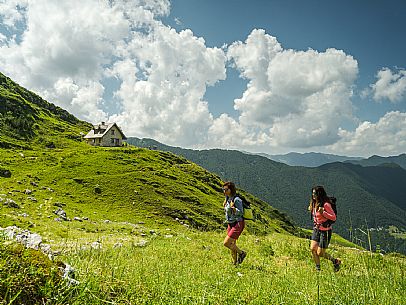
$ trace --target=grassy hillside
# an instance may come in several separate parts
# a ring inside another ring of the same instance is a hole
[[[91,124],[81,121],[66,111],[44,100],[37,95],[25,89],[14,82],[9,78],[0,73],[0,147],[7,148],[16,148],[31,149],[35,147],[64,147],[81,141],[81,137],[80,133],[86,133],[91,129]]]
[[[90,304],[218,304],[298,304],[335,304],[402,305],[406,296],[404,274],[406,258],[397,256],[374,254],[352,248],[339,246],[340,239],[334,235],[330,252],[344,260],[340,272],[334,273],[331,263],[322,260],[322,272],[316,272],[308,251],[309,241],[284,233],[273,233],[263,236],[243,234],[239,241],[240,246],[249,252],[244,263],[237,267],[232,266],[229,253],[222,244],[224,232],[203,232],[180,227],[170,231],[163,230],[157,234],[148,234],[141,243],[137,236],[115,234],[115,246],[108,244],[112,237],[107,235],[100,236],[100,247],[94,248],[81,244],[80,240],[70,246],[63,247],[63,254],[58,257],[76,268],[75,279],[79,281],[79,285],[69,287],[60,285],[58,289],[51,290],[59,284],[53,283],[44,287],[46,304],[70,304],[75,305]],[[69,241],[75,241],[72,237]]]
[[[3,203],[0,226],[15,225],[22,227],[34,227],[38,232],[66,237],[68,227],[84,233],[98,232],[102,230],[119,230],[107,222],[117,223],[126,222],[133,224],[144,222],[150,227],[163,225],[171,227],[182,223],[201,230],[223,229],[223,220],[221,182],[219,178],[187,160],[165,152],[158,152],[134,148],[93,148],[79,145],[71,149],[40,151],[19,151],[1,150],[0,166],[11,172],[11,178],[0,178],[0,197]],[[296,231],[288,219],[266,203],[246,194],[254,206],[254,212],[258,220],[248,227],[253,232],[261,232],[279,230]],[[56,222],[54,213],[60,206],[71,220],[76,217],[89,219],[85,221],[68,221]],[[132,231],[132,225],[123,225],[124,230]],[[14,201],[18,207],[4,203]]]
[[[406,239],[391,234],[389,227],[394,226],[402,232],[406,232],[406,208],[404,204],[406,196],[406,171],[398,166],[364,167],[347,163],[335,163],[327,164],[317,168],[295,167],[276,162],[260,156],[244,154],[240,152],[214,149],[198,151],[167,146],[153,140],[132,138],[128,141],[138,146],[156,148],[176,153],[202,166],[208,170],[218,174],[221,178],[235,181],[239,186],[263,199],[293,218],[295,222],[304,227],[311,226],[310,216],[307,210],[311,186],[320,184],[325,186],[329,194],[334,195],[338,198],[339,219],[335,225],[335,231],[347,238],[360,241],[363,246],[367,246],[367,236],[362,233],[371,227],[375,229],[372,233],[372,242],[374,246],[379,245],[381,249],[406,253]]]
[[[3,203],[3,216],[0,220],[0,226],[15,224],[22,227],[34,227],[37,232],[65,236],[66,227],[70,226],[83,231],[99,231],[98,222],[143,222],[150,223],[188,225],[201,230],[223,229],[221,179],[216,176],[182,158],[163,152],[153,152],[146,149],[118,148],[93,148],[82,142],[82,135],[90,129],[90,124],[79,120],[64,110],[46,101],[0,74],[0,148],[0,178],[0,199]],[[265,232],[269,230],[287,230],[292,232],[296,230],[287,218],[266,203],[245,193],[254,205],[254,209],[258,222],[249,227],[254,232]],[[64,208],[68,218],[87,218],[88,226],[84,226],[82,221],[64,222],[55,222],[53,216],[56,208]]]

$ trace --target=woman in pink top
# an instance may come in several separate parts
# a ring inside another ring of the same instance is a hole
[[[312,188],[312,198],[310,202],[309,209],[311,211],[314,223],[310,249],[317,269],[320,270],[320,257],[323,257],[333,262],[335,271],[339,271],[341,262],[338,258],[334,258],[329,254],[325,252],[330,242],[332,233],[332,227],[328,220],[334,221],[336,220],[336,216],[332,207],[330,199],[327,195],[326,192],[322,186],[317,186]]]

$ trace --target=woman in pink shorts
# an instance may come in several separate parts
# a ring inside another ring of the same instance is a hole
[[[241,199],[236,195],[236,188],[234,182],[225,182],[223,185],[223,190],[225,197],[224,203],[223,204],[225,212],[226,221],[228,225],[227,230],[227,235],[224,241],[224,246],[230,249],[234,265],[241,264],[246,256],[246,252],[238,248],[236,244],[237,240],[241,234],[245,227],[245,223],[243,217],[243,203]]]

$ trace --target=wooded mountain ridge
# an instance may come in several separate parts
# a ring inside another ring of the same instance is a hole
[[[291,166],[273,161],[265,157],[243,153],[238,151],[214,149],[208,150],[194,150],[168,146],[151,139],[128,138],[128,142],[133,145],[166,151],[170,151],[196,163],[210,171],[217,174],[224,180],[230,180],[236,182],[238,186],[248,191],[289,215],[297,224],[303,227],[311,227],[312,223],[307,209],[310,196],[311,187],[317,185],[324,185],[329,195],[333,195],[338,198],[338,205],[339,215],[335,227],[335,232],[350,240],[359,240],[365,247],[367,240],[363,233],[368,229],[373,228],[372,235],[373,244],[388,251],[395,251],[406,253],[406,239],[395,237],[389,233],[389,228],[395,226],[400,233],[406,231],[406,180],[406,170],[397,164],[385,162],[378,166],[362,166],[357,164],[336,162],[313,168]],[[400,155],[398,159],[403,161],[404,155]]]
[[[316,153],[317,152],[301,153],[292,152],[285,154],[279,154],[274,155],[265,153],[257,153],[257,154],[268,158],[274,161],[286,164],[292,166],[317,167],[327,163],[353,161],[358,161],[364,159],[361,157],[352,157],[336,155],[332,154]]]

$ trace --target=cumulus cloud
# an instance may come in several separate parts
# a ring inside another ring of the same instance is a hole
[[[254,132],[250,131],[237,122],[227,114],[222,114],[219,118],[215,119],[209,129],[209,133],[208,140],[205,144],[209,147],[217,147],[241,149],[241,147],[251,147],[257,145],[257,136]]]
[[[396,73],[387,68],[382,68],[377,74],[377,79],[376,83],[371,85],[372,92],[374,100],[378,101],[386,99],[394,103],[399,102],[406,99],[406,70],[400,70]]]
[[[104,121],[117,121],[127,136],[150,137],[168,144],[199,148],[216,147],[268,152],[303,151],[314,147],[357,154],[363,145],[369,145],[368,151],[395,152],[404,150],[404,142],[392,140],[398,137],[405,138],[401,130],[405,130],[405,114],[397,112],[388,113],[376,123],[364,122],[354,131],[343,129],[344,124],[357,122],[351,102],[354,84],[358,71],[357,61],[351,56],[338,49],[297,51],[283,48],[276,38],[258,29],[253,30],[244,42],[238,41],[228,46],[208,48],[203,38],[196,37],[190,29],[178,32],[162,23],[160,18],[170,14],[170,0],[74,0],[70,1],[44,0],[8,0],[0,2],[0,21],[4,30],[0,35],[0,70],[24,86],[36,92],[82,119],[93,122]],[[214,119],[204,98],[208,86],[213,86],[226,78],[226,64],[238,70],[241,77],[248,81],[247,87],[233,103],[239,115],[236,119],[225,113]],[[405,70],[395,73],[383,68],[377,75],[378,81],[369,88],[377,100],[386,98],[393,102],[399,102],[405,95]],[[105,100],[106,96],[112,96],[116,109],[105,107],[111,100]],[[378,134],[379,144],[374,143],[374,133]]]
[[[102,93],[100,82],[103,74],[103,65],[108,64],[115,53],[115,46],[127,36],[129,24],[120,11],[106,2],[93,0],[81,1],[47,1],[41,0],[31,1],[5,1],[10,6],[15,5],[15,16],[20,12],[24,13],[24,18],[11,18],[12,12],[6,10],[5,20],[12,20],[23,32],[20,38],[10,37],[7,43],[0,48],[0,69],[24,86],[29,88],[56,103],[72,111],[76,115],[83,119],[89,119],[93,114],[88,112],[94,109],[85,103],[89,102],[94,105],[98,104],[99,94],[96,100],[90,101],[89,91]],[[70,102],[66,98],[66,90],[61,90],[62,83],[66,83],[66,79],[73,84],[71,88],[78,86]],[[26,21],[24,25],[18,24],[22,20]],[[22,11],[21,4],[25,5]],[[94,115],[99,118],[99,113]]]
[[[130,59],[116,63],[109,73],[122,80],[122,84],[116,95],[122,99],[125,112],[115,117],[116,120],[125,123],[130,133],[140,136],[147,135],[166,142],[181,145],[190,145],[207,141],[207,131],[212,122],[212,116],[209,112],[207,103],[203,98],[207,86],[214,85],[219,79],[225,79],[225,64],[226,58],[223,51],[218,48],[207,48],[203,39],[195,37],[189,29],[179,33],[165,26],[157,26],[154,30],[153,35],[144,35],[140,33],[133,33],[134,37],[126,47],[125,52]]]
[[[151,137],[174,144],[190,144],[207,140],[207,131],[212,122],[212,117],[208,110],[207,102],[203,99],[206,87],[214,85],[218,80],[225,79],[225,66],[226,58],[224,52],[218,48],[206,48],[204,39],[195,37],[189,29],[179,33],[169,27],[163,25],[156,17],[169,15],[170,4],[169,0],[105,1],[92,0],[56,1],[19,1],[11,0],[4,3],[0,14],[3,21],[23,31],[21,38],[1,36],[2,44],[0,48],[0,69],[21,84],[42,95],[46,98],[70,111],[80,118],[95,122],[108,119],[120,121],[127,134]],[[115,78],[121,83],[114,95],[119,111],[109,114],[103,111],[105,88],[102,84],[110,78]]]
[[[4,1],[0,2],[0,21],[1,19],[3,25],[7,27],[15,29],[18,22],[22,22],[25,18],[25,14],[26,8],[28,4],[28,0],[11,0],[9,1]]]
[[[94,0],[52,1],[47,0],[25,1],[19,1],[13,0],[2,4],[5,10],[0,13],[4,22],[15,27],[24,20],[25,24],[20,26],[24,31],[19,42],[12,38],[9,39],[9,47],[1,47],[2,67],[11,74],[18,79],[23,79],[27,86],[41,89],[51,87],[60,77],[70,77],[76,80],[90,79],[100,80],[104,67],[112,62],[117,51],[128,36],[133,26],[140,26],[152,23],[154,14],[164,14],[169,12],[169,1],[142,0],[134,1],[102,1]],[[15,64],[24,67],[26,71],[19,74],[19,69],[10,68]],[[28,72],[29,78],[20,77]]]
[[[65,78],[59,78],[54,84],[52,88],[43,91],[43,96],[48,100],[55,101],[58,105],[81,118],[91,122],[96,122],[106,120],[107,114],[101,109],[102,97],[104,91],[104,87],[99,82],[89,81],[85,84],[78,85],[72,78],[67,77]]]
[[[362,156],[369,156],[372,150],[375,154],[386,156],[389,155],[395,155],[406,151],[406,114],[398,111],[387,112],[377,123],[372,123],[367,121],[363,122],[353,131],[340,130],[340,135],[341,139],[336,143],[330,146],[329,149],[333,151],[337,151],[346,154],[352,154]]]
[[[324,52],[319,52],[311,49],[306,51],[284,50],[275,37],[270,36],[262,30],[253,30],[244,43],[236,42],[229,47],[227,54],[241,72],[241,76],[249,80],[247,87],[241,98],[235,100],[235,109],[241,111],[238,123],[245,128],[253,130],[257,144],[263,143],[275,147],[289,147],[304,148],[332,144],[340,138],[338,132],[341,123],[346,120],[353,120],[353,109],[351,101],[353,84],[358,72],[357,61],[342,51],[334,49],[328,49]]]

